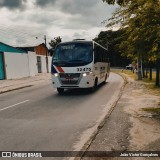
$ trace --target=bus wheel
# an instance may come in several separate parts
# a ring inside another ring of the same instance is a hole
[[[63,94],[64,90],[64,88],[57,88],[57,90],[59,94]]]
[[[104,83],[105,85],[108,75],[107,77],[107,73],[105,77]]]
[[[98,78],[96,78],[95,81],[94,85],[94,89],[96,89],[98,84]]]
[[[94,86],[90,88],[90,91],[93,92],[96,90],[98,82],[98,78],[96,78],[94,84]]]

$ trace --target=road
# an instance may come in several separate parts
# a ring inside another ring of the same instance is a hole
[[[110,108],[119,95],[120,89],[124,83],[122,78],[118,74],[111,73],[109,78],[106,84],[102,85],[93,93],[89,93],[84,90],[72,90],[66,91],[64,95],[57,95],[56,89],[52,88],[51,81],[47,81],[32,87],[10,92],[0,95],[0,150],[3,151],[65,151],[80,150],[84,144],[90,136],[94,131],[99,123],[104,117],[107,113]]]

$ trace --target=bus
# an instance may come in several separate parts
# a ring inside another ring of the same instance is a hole
[[[92,40],[93,41],[79,40],[73,40],[75,41],[65,42],[58,44],[56,48],[52,58],[51,69],[51,75],[53,87],[57,88],[58,93],[61,94],[64,92],[64,89],[81,88],[87,88],[91,90],[92,91],[94,91],[98,85],[104,82],[105,83],[110,73],[110,66],[108,49],[104,47]]]

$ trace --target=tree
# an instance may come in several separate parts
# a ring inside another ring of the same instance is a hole
[[[109,53],[109,57],[111,65],[117,67],[124,67],[130,63],[130,59],[128,58],[124,55],[123,56],[123,51],[119,49],[119,46],[122,40],[123,42],[125,38],[124,32],[125,33],[123,29],[121,30],[114,31],[110,30],[106,31],[101,31],[98,36],[93,40],[105,47],[108,48]]]
[[[126,4],[131,0],[101,0],[104,2],[108,3],[109,5],[113,5],[117,3],[117,4],[121,6]]]
[[[50,43],[49,41],[49,45],[53,48],[51,49],[55,49],[55,48],[62,40],[63,39],[59,36],[60,37],[56,37],[52,40],[51,41]]]
[[[127,38],[126,41],[122,41],[121,47],[125,52],[127,54],[131,54],[136,55],[139,60],[143,58],[144,59],[149,60],[153,59],[154,56],[157,62],[159,58],[158,58],[160,53],[159,51],[153,52],[153,46],[155,45],[155,41],[160,40],[160,17],[159,19],[160,11],[160,1],[158,0],[131,0],[115,1],[103,0],[105,1],[109,4],[113,3],[117,3],[121,5],[121,6],[113,15],[108,26],[113,26],[119,24],[121,27],[126,29]],[[140,74],[138,74],[139,76],[138,78],[140,79]]]

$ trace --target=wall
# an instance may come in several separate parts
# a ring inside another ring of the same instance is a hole
[[[48,62],[49,72],[51,72],[51,67],[52,57],[48,56]]]
[[[46,51],[48,54],[48,52],[45,45],[44,44],[40,44],[40,45],[35,47],[35,51],[37,55],[41,55],[46,56]]]
[[[46,66],[46,57],[45,56],[41,56],[42,68],[42,73],[47,73]]]
[[[4,55],[6,71],[6,78],[9,79],[14,79],[19,78],[26,77],[30,76],[29,67],[29,63],[28,54],[16,54],[8,52],[5,52]]]
[[[37,56],[39,56],[41,57],[41,61],[42,73],[46,73],[47,72],[46,67],[46,56],[36,55],[36,53],[34,52],[28,52],[28,54],[20,54],[22,53],[16,54],[8,52],[6,52],[5,51],[4,56],[6,67],[6,79],[14,79],[21,78],[25,77],[34,76],[38,74],[37,63]],[[49,56],[48,55],[48,60],[49,72],[51,72],[51,59],[53,59]]]
[[[30,76],[34,76],[38,74],[37,63],[36,53],[34,52],[28,52],[29,68],[29,70]]]
[[[47,73],[46,64],[46,56],[38,55],[37,56],[41,57],[41,67],[42,73]],[[51,72],[51,63],[52,57],[50,56],[48,56],[48,64],[49,72]]]

